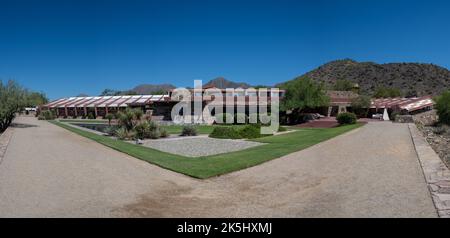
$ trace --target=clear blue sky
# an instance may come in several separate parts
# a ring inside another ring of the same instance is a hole
[[[177,86],[193,86],[193,79],[202,79],[206,81],[219,76],[235,81],[244,81],[253,84],[273,84],[291,79],[331,60],[349,58],[360,61],[389,62],[424,62],[450,67],[450,5],[449,1],[373,0],[249,1],[218,0],[198,1],[190,0],[132,1],[61,0],[57,1],[35,0],[0,0],[0,78],[6,80],[11,78],[31,89],[45,92],[52,99],[84,93],[97,96],[104,88],[127,89],[143,83],[171,83]]]

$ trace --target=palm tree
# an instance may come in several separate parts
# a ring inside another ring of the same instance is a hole
[[[114,117],[114,115],[112,114],[107,114],[105,117],[106,120],[107,118],[109,126],[111,126],[111,122]]]

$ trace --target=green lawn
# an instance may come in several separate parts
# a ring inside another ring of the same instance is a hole
[[[141,146],[99,135],[72,127],[63,123],[52,121],[52,123],[75,133],[93,140],[104,145],[137,158],[170,170],[188,175],[197,178],[206,178],[227,173],[257,165],[293,152],[301,150],[339,135],[361,126],[363,124],[349,125],[340,127],[323,129],[304,129],[282,135],[266,137],[252,140],[267,144],[232,153],[223,154],[204,157],[193,158],[176,155]]]

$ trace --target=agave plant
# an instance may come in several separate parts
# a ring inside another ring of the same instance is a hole
[[[126,128],[122,127],[118,128],[115,132],[116,137],[121,140],[124,140],[128,138],[128,132]]]
[[[117,114],[118,122],[120,126],[125,128],[128,130],[132,130],[135,125],[137,122],[135,112],[135,110],[128,108],[124,111],[118,112]]]

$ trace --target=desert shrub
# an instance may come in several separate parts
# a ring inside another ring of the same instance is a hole
[[[436,98],[435,100],[436,104],[435,107],[437,111],[438,117],[439,115],[439,120],[440,122],[445,124],[450,125],[450,90],[446,92]]]
[[[374,95],[372,95],[376,98],[390,98],[401,97],[402,95],[402,91],[397,88],[382,87],[378,87],[375,91]]]
[[[28,92],[14,81],[10,81],[4,85],[2,80],[0,80],[0,132],[2,132],[11,124],[15,117],[17,112],[18,113],[23,110],[24,107],[27,106],[27,96]]]
[[[446,133],[447,132],[447,128],[444,126],[437,126],[433,128],[433,132],[438,135],[442,135]]]
[[[108,120],[108,124],[111,125],[111,121],[113,120],[115,116],[114,115],[109,113],[110,114],[105,115],[104,119],[107,119]]]
[[[42,111],[38,117],[38,120],[54,120],[56,117],[55,113],[53,111],[49,110],[44,110],[46,111]]]
[[[339,124],[342,125],[351,124],[355,124],[357,120],[356,114],[347,112],[345,113],[340,113],[336,118]]]
[[[136,120],[141,120],[141,119],[143,116],[143,111],[139,108],[135,108],[137,109],[133,109],[134,113],[134,118],[135,116]]]
[[[234,118],[233,114],[227,113],[220,113],[215,115],[216,121],[216,123],[223,124],[234,124]],[[230,123],[227,122],[229,121]]]
[[[262,137],[264,135],[261,135],[260,131],[261,129],[261,125],[257,124],[250,124],[243,127],[243,128],[239,130],[239,135],[240,133],[241,138],[247,138],[249,139]]]
[[[96,119],[95,115],[93,114],[95,113],[90,112],[87,117],[89,119]]]
[[[119,128],[116,126],[108,126],[110,127],[106,127],[104,131],[107,135],[112,136],[116,136],[116,130]]]
[[[161,134],[159,129],[157,129],[149,131],[147,135],[148,137],[148,138],[152,139],[156,139],[160,138]]]
[[[211,134],[208,136],[212,138],[229,139],[241,139],[242,137],[240,132],[236,127],[232,126],[219,126],[215,127]]]
[[[160,129],[159,127],[160,137],[165,138],[169,136],[169,135],[168,131],[164,128],[161,127]]]
[[[134,128],[135,133],[136,131],[136,137],[140,139],[151,138],[151,139],[155,139],[159,138],[161,133],[161,129],[158,124],[152,121],[141,121],[143,122],[139,122]]]
[[[287,131],[287,128],[282,126],[279,126],[278,131],[278,132],[282,132]]]
[[[120,128],[116,129],[115,134],[118,139],[123,140],[127,139],[128,137],[128,133],[127,129],[123,127],[118,127]]]
[[[390,118],[391,121],[395,121],[397,116],[402,114],[398,113],[400,112],[395,111],[391,113]]]
[[[197,128],[195,126],[191,125],[184,125],[182,129],[182,131],[181,135],[184,136],[196,136],[197,134]]]
[[[147,122],[149,123],[149,127],[150,131],[156,130],[159,129],[159,126],[156,122],[152,121]]]
[[[148,122],[146,121],[145,121],[138,124],[134,127],[134,129],[136,133],[137,138],[142,139],[148,138],[149,136],[150,130],[150,126]]]

